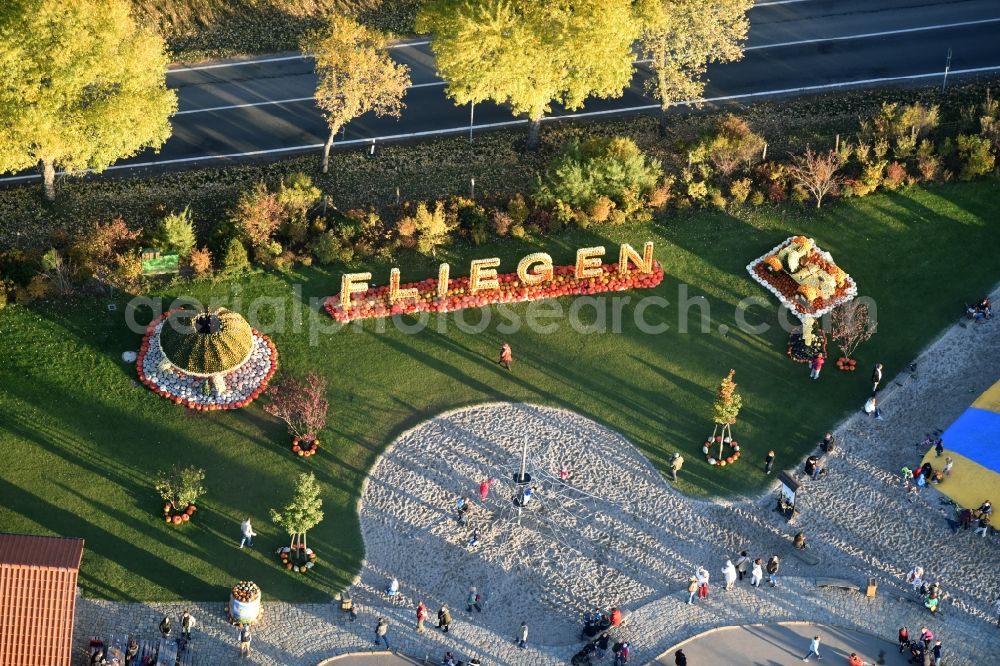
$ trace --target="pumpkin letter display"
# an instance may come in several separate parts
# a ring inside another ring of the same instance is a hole
[[[575,264],[567,266],[554,266],[550,254],[538,252],[522,257],[513,273],[499,273],[501,259],[496,257],[471,260],[468,277],[450,278],[450,265],[445,263],[440,264],[437,279],[429,278],[419,282],[402,284],[399,268],[391,268],[389,285],[373,288],[368,285],[373,275],[369,272],[342,274],[340,294],[326,299],[324,308],[338,322],[424,312],[445,312],[500,303],[522,302],[568,295],[581,295],[640,288],[651,288],[660,284],[664,278],[663,267],[653,259],[653,242],[646,242],[641,253],[627,243],[620,244],[618,263],[606,264],[601,262],[607,251],[601,246],[577,249]]]

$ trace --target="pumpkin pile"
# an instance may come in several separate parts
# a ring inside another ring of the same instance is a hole
[[[740,446],[736,439],[729,437],[716,436],[707,438],[702,447],[703,454],[709,464],[713,466],[724,467],[728,464],[734,464],[741,456]],[[719,444],[724,444],[730,448],[730,454],[718,460],[713,454],[712,451],[718,448]]]
[[[319,446],[319,439],[308,440],[297,436],[293,438],[292,447],[292,451],[300,457],[309,457],[315,455]]]
[[[165,518],[165,522],[169,524],[178,525],[188,522],[197,509],[196,504],[189,504],[185,509],[178,509],[171,502],[166,502],[163,507],[163,511]]]
[[[852,372],[856,370],[857,362],[855,359],[851,359],[846,357],[841,357],[836,359],[836,364],[838,369],[842,371],[848,371]]]
[[[278,556],[286,570],[292,571],[296,571],[303,574],[315,566],[316,558],[316,554],[311,548],[307,548],[301,543],[294,548],[288,546],[280,548],[277,552]]]
[[[245,603],[251,602],[259,597],[261,592],[259,587],[252,581],[242,581],[232,588],[232,595],[235,600]]]

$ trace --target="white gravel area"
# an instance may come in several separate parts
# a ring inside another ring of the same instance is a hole
[[[592,607],[633,609],[662,596],[703,565],[719,580],[726,557],[720,557],[719,547],[777,548],[784,538],[778,530],[764,527],[754,514],[691,500],[673,491],[644,456],[623,437],[582,416],[565,410],[524,404],[496,403],[467,408],[438,416],[403,434],[374,466],[362,494],[359,511],[367,556],[360,584],[376,593],[395,575],[408,605],[423,600],[435,611],[445,602],[458,617],[467,617],[465,599],[471,585],[488,599],[484,613],[474,612],[474,622],[499,633],[512,634],[523,620],[532,628],[535,643],[565,645],[575,641],[583,612]],[[512,499],[516,492],[512,477],[519,467],[523,445],[527,440],[536,490],[518,525]],[[468,525],[457,524],[454,502],[463,494],[473,503]],[[486,477],[498,478],[485,502],[479,501],[479,482]],[[564,464],[571,474],[564,486],[556,475]],[[478,533],[478,545],[467,544],[473,533]]]

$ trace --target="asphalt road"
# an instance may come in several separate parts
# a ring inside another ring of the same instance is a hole
[[[751,28],[744,60],[709,68],[705,100],[740,100],[904,81],[940,84],[951,48],[950,77],[1000,71],[1000,1],[990,0],[763,0],[750,11]],[[325,124],[311,97],[315,83],[311,60],[299,54],[278,54],[245,60],[222,61],[170,69],[166,81],[179,93],[179,111],[172,121],[175,132],[158,154],[149,151],[111,167],[116,170],[195,167],[243,158],[284,155],[319,149],[326,136]],[[400,119],[365,116],[349,124],[337,144],[347,146],[469,131],[470,106],[457,107],[445,95],[443,82],[436,76],[433,56],[425,39],[394,46],[392,57],[410,66],[412,85],[405,98],[406,107]],[[643,90],[651,72],[639,61],[630,87],[616,100],[589,99],[584,108],[571,113],[555,106],[551,117],[653,112],[659,107]],[[524,123],[502,107],[487,102],[473,109],[476,131]],[[36,176],[1,179],[7,183]]]

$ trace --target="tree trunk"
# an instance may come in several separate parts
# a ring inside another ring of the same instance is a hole
[[[41,161],[41,166],[43,177],[43,193],[46,200],[51,202],[55,200],[55,187],[54,183],[55,177],[55,169],[53,160],[50,159]]]
[[[536,118],[529,118],[529,123],[527,145],[528,150],[535,150],[540,146],[540,141],[541,115]]]
[[[329,160],[330,153],[333,145],[336,129],[332,128],[324,145],[321,170],[324,175],[328,172]]]
[[[666,137],[667,133],[667,106],[661,106],[661,114],[659,118],[658,128],[658,132],[660,137]]]

